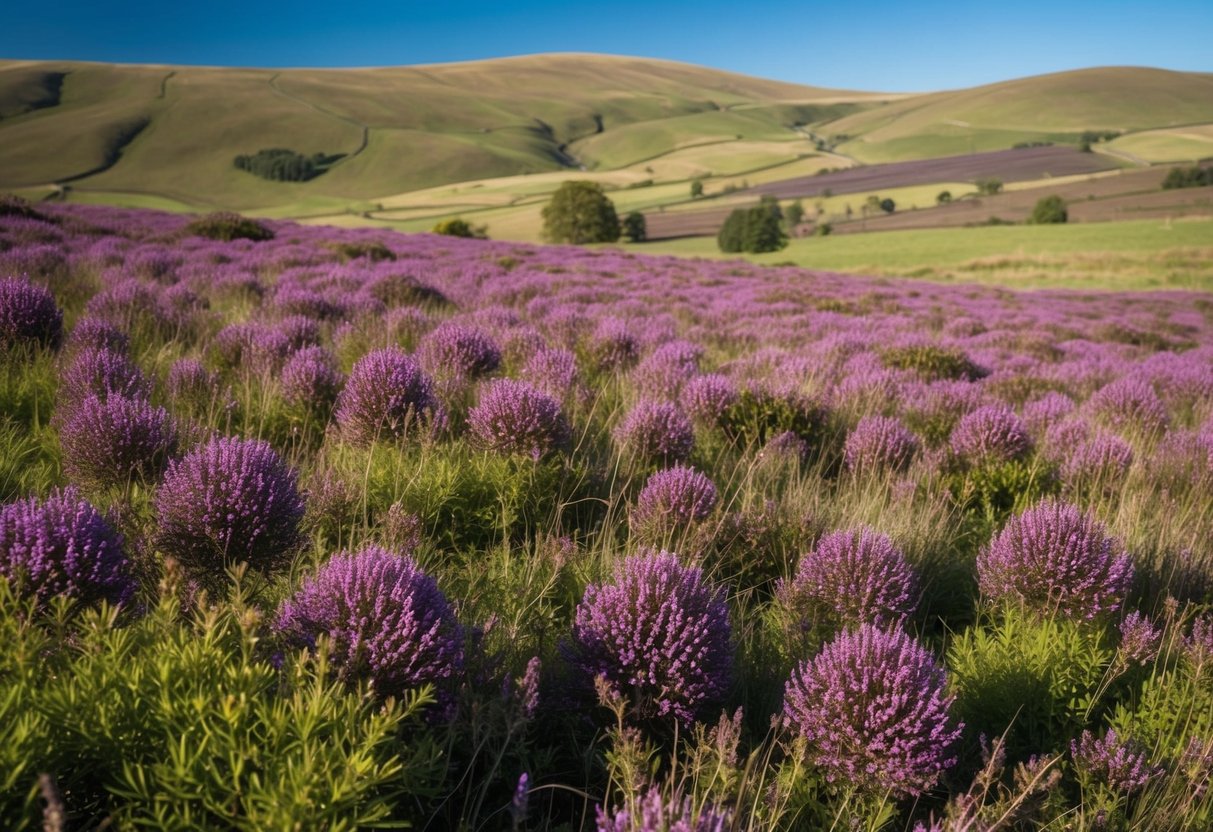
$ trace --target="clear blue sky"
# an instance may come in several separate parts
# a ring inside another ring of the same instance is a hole
[[[755,3],[742,0],[564,2],[366,0],[362,2],[215,0],[210,3],[72,0],[51,4],[18,0],[8,5],[0,24],[0,57],[254,66],[371,66],[442,62],[555,51],[593,52],[666,58],[807,84],[856,89],[910,91],[960,87],[1059,70],[1100,65],[1140,65],[1213,72],[1213,0],[1158,0],[1148,3],[1113,0],[975,0],[969,3],[870,0],[865,3]]]

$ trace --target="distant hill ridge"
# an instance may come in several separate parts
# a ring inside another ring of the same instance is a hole
[[[447,184],[546,171],[612,170],[687,148],[738,141],[813,150],[812,141],[860,163],[934,157],[1050,140],[1070,141],[1084,129],[1136,131],[1213,122],[1213,75],[1137,68],[1104,68],[1045,75],[963,90],[910,96],[833,90],[767,80],[669,61],[594,55],[554,54],[451,64],[357,69],[252,69],[19,61],[0,61],[0,190],[59,184],[99,195],[142,195],[200,209],[220,207],[254,212],[290,203],[299,213]],[[235,156],[278,148],[336,160],[306,182],[269,181],[234,166]]]

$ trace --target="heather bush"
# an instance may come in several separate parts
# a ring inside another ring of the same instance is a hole
[[[815,657],[795,668],[785,690],[783,718],[786,725],[806,741],[807,756],[838,789],[915,796],[933,787],[945,771],[956,763],[956,747],[963,727],[952,715],[953,697],[947,693],[947,675],[928,650],[903,631],[866,624],[853,631],[842,633]]]
[[[761,445],[781,434],[790,433],[813,446],[822,439],[828,420],[828,414],[825,407],[805,396],[796,393],[780,394],[764,387],[747,387],[740,392],[737,399],[725,410],[722,426],[726,435],[742,445]]]
[[[228,242],[242,239],[260,243],[274,238],[274,232],[263,224],[235,213],[225,212],[215,212],[192,221],[184,229],[185,233],[218,241]]]
[[[479,403],[468,412],[468,429],[474,441],[483,447],[503,454],[518,454],[538,459],[567,446],[571,438],[569,424],[562,411],[560,402],[530,384],[510,379],[497,379],[488,383],[481,392]]]
[[[1113,430],[1137,430],[1147,433],[1159,433],[1167,427],[1169,419],[1166,409],[1154,390],[1148,383],[1138,378],[1126,377],[1113,382],[1100,389],[1087,401],[1087,408],[1100,420]]]
[[[692,468],[680,466],[658,471],[651,475],[637,496],[635,505],[629,514],[629,523],[634,535],[644,543],[656,545],[674,543],[676,538],[681,542],[711,516],[718,502],[718,494],[714,483],[704,474]]]
[[[62,337],[62,313],[58,307],[52,294],[45,288],[17,278],[0,278],[0,346],[7,350],[22,344],[35,344],[58,348]]]
[[[964,380],[973,380],[985,375],[969,358],[966,354],[955,348],[926,343],[921,343],[885,348],[880,354],[884,365],[893,369],[910,370],[929,381],[945,379]]]
[[[436,376],[475,379],[490,373],[499,367],[501,360],[501,349],[486,333],[476,328],[452,322],[442,324],[421,338],[418,349],[418,357],[428,372]]]
[[[151,385],[140,369],[125,355],[105,349],[86,348],[75,354],[62,369],[59,376],[57,411],[61,418],[68,418],[91,395],[103,399],[111,395],[118,395],[133,399],[147,399],[151,391]]]
[[[676,556],[665,552],[631,557],[619,564],[610,583],[590,584],[577,608],[571,639],[566,647],[567,656],[585,690],[591,690],[595,679],[601,677],[610,691],[628,700],[634,718],[645,720],[673,717],[686,724],[706,715],[722,701],[731,679],[732,665],[731,628],[723,595],[708,584],[699,568],[680,565]]]
[[[122,487],[134,482],[145,483],[158,481],[171,456],[176,452],[178,439],[176,426],[168,412],[143,400],[127,398],[119,394],[112,394],[103,399],[93,395],[84,400],[63,422],[59,434],[64,456],[64,467],[70,479],[77,484],[95,489]]]
[[[401,440],[433,422],[438,406],[431,381],[414,359],[394,347],[370,352],[356,362],[336,404],[335,418],[345,437],[354,443],[365,444],[381,440]]]
[[[282,369],[281,380],[283,396],[287,403],[298,409],[317,414],[325,419],[332,409],[342,388],[344,379],[336,365],[336,358],[326,349],[319,346],[308,346],[299,350],[289,357]]]
[[[727,377],[717,374],[706,374],[691,379],[684,386],[679,400],[687,414],[695,420],[708,425],[718,425],[738,399],[739,393],[735,384]]]
[[[299,545],[299,524],[304,512],[304,502],[297,489],[297,477],[267,442],[226,437],[213,440],[170,463],[156,497],[157,545],[167,555],[177,558],[203,579],[214,580],[221,576],[226,565],[243,561],[263,572],[280,567]]]
[[[1024,459],[1032,450],[1032,443],[1026,427],[1016,414],[1008,408],[994,405],[980,408],[961,417],[952,432],[950,440],[951,449],[959,457],[970,464],[1001,463]]]
[[[662,402],[642,401],[628,412],[615,431],[616,438],[628,451],[640,460],[660,463],[679,462],[688,458],[694,444],[694,432],[691,423],[675,405]]]
[[[856,473],[874,472],[886,469],[901,470],[908,466],[918,449],[919,443],[915,436],[895,417],[867,416],[862,418],[847,438],[844,449],[844,460],[847,468]]]
[[[347,682],[367,681],[378,697],[399,697],[427,685],[440,689],[449,697],[450,687],[463,664],[463,635],[451,607],[433,579],[420,570],[408,555],[373,547],[358,552],[334,555],[280,608],[274,627],[288,644],[315,649],[320,636],[329,638],[331,659],[340,677]]]

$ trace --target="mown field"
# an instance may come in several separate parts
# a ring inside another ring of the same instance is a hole
[[[657,246],[594,250],[144,211],[0,202],[0,824],[7,828],[346,829],[409,825],[426,829],[971,830],[1208,830],[1213,821],[1213,296],[1208,291],[1031,291],[643,254]],[[1110,251],[1150,251],[1155,224],[914,232],[963,263],[980,256],[986,235],[1067,232],[1108,235],[1082,243]],[[847,258],[887,234],[797,241]],[[1204,227],[1175,221],[1169,231],[1187,245]]]

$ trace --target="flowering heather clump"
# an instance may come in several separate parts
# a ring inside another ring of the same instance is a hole
[[[630,411],[616,430],[616,438],[638,456],[646,459],[662,461],[683,461],[690,455],[694,441],[693,426],[675,405],[661,402],[642,401]]]
[[[601,675],[611,690],[628,698],[640,719],[671,716],[688,724],[719,703],[728,688],[731,672],[732,650],[727,607],[721,594],[709,586],[699,568],[682,566],[673,554],[664,552],[630,557],[617,567],[612,583],[588,586],[576,612],[568,657],[587,685]]]
[[[1089,620],[1118,609],[1132,582],[1134,571],[1131,559],[1119,551],[1115,540],[1107,536],[1104,527],[1074,506],[1058,502],[1046,502],[1011,518],[976,560],[981,593],[992,600],[1014,600],[1046,613],[1055,611],[1070,616]]]
[[[1119,630],[1121,639],[1119,649],[1125,660],[1134,664],[1145,665],[1154,659],[1157,655],[1162,636],[1161,630],[1154,625],[1149,618],[1139,611],[1135,611],[1129,613],[1120,624]]]
[[[979,464],[986,462],[1005,462],[1026,457],[1033,447],[1025,425],[1014,412],[1005,406],[991,405],[976,410],[962,417],[951,434],[950,445],[955,454],[969,462]]]
[[[1023,410],[1024,422],[1034,434],[1042,434],[1052,426],[1072,413],[1076,408],[1074,401],[1069,397],[1059,392],[1053,391],[1036,400],[1024,405]]]
[[[294,353],[283,366],[281,378],[283,397],[290,405],[327,414],[335,402],[344,380],[336,364],[336,359],[327,349],[317,346],[308,346]]]
[[[568,350],[543,348],[533,353],[522,369],[521,374],[523,378],[533,384],[539,389],[556,397],[563,398],[573,391],[578,382],[579,374],[575,355]]]
[[[124,354],[105,349],[87,348],[75,354],[60,372],[57,406],[62,414],[70,414],[86,399],[91,396],[105,398],[111,395],[119,395],[134,399],[146,399],[151,393],[150,384],[136,365]]]
[[[604,318],[599,323],[590,340],[590,351],[599,368],[606,370],[627,369],[635,363],[639,355],[639,341],[626,323],[616,318]]]
[[[1186,637],[1184,642],[1185,652],[1192,664],[1198,667],[1202,667],[1213,658],[1213,615],[1206,614],[1196,618],[1193,622],[1190,635]]]
[[[1117,481],[1123,478],[1132,462],[1133,454],[1131,446],[1115,434],[1101,433],[1091,439],[1070,447],[1070,451],[1062,466],[1062,476],[1068,482],[1099,479]]]
[[[300,647],[315,648],[319,636],[327,636],[332,642],[332,658],[342,678],[351,681],[368,680],[379,697],[397,696],[426,684],[446,687],[463,666],[463,632],[448,601],[432,578],[423,572],[410,557],[372,546],[355,553],[338,553],[322,566],[279,610],[275,627],[288,643]]]
[[[205,406],[217,394],[220,381],[218,374],[208,370],[200,361],[190,358],[182,358],[175,362],[170,369],[166,381],[166,387],[172,401],[197,406]]]
[[[570,437],[570,430],[559,401],[528,383],[511,379],[498,379],[489,383],[482,392],[479,403],[470,410],[467,418],[469,431],[476,442],[486,448],[505,454],[523,454],[538,459],[568,444]]]
[[[680,401],[684,409],[694,419],[710,425],[718,424],[731,406],[737,402],[740,393],[731,379],[719,374],[708,374],[695,377],[688,381],[683,388]]]
[[[856,630],[842,633],[810,661],[799,664],[786,685],[783,711],[785,722],[807,740],[809,760],[824,770],[828,780],[873,791],[890,791],[899,795],[918,795],[932,787],[944,771],[955,763],[954,747],[964,729],[949,714],[954,698],[946,694],[947,677],[930,652],[902,630],[888,630],[866,623]]]
[[[178,444],[176,425],[167,411],[144,400],[113,394],[103,399],[92,395],[72,411],[60,429],[60,440],[64,453],[64,466],[71,481],[98,488],[122,486],[133,480],[157,481]]]
[[[222,437],[192,451],[183,458],[170,463],[156,500],[159,544],[163,551],[189,566],[214,576],[228,563],[244,561],[262,572],[272,569],[294,550],[299,540],[298,527],[306,506],[297,489],[296,475],[265,441]]]
[[[710,479],[700,472],[688,467],[679,466],[657,472],[651,476],[637,498],[637,504],[631,516],[633,525],[639,527],[656,526],[666,530],[683,527],[689,524],[701,522],[709,517],[717,502],[717,489]]]
[[[431,382],[414,359],[397,348],[387,348],[368,353],[356,362],[336,404],[336,420],[346,438],[354,442],[364,444],[378,440],[403,438],[415,427],[429,420],[434,414],[437,404]]]
[[[59,309],[52,294],[45,288],[17,278],[0,278],[0,345],[9,348],[22,343],[35,343],[57,348],[62,338],[62,313]]]
[[[15,583],[42,603],[61,595],[89,603],[103,599],[118,603],[126,601],[135,589],[127,558],[122,550],[123,538],[73,487],[52,491],[44,502],[33,497],[0,507],[0,575]]]
[[[696,812],[691,798],[674,795],[667,801],[656,786],[651,786],[644,794],[638,797],[632,809],[620,808],[612,813],[599,806],[596,810],[596,832],[724,832],[732,828],[732,816],[730,811],[712,804],[705,804]]]
[[[844,451],[844,459],[847,466],[852,472],[875,471],[883,469],[902,470],[910,463],[919,446],[917,438],[897,418],[873,415],[862,418],[846,440]]]
[[[884,625],[902,622],[913,613],[918,601],[918,582],[914,571],[901,552],[888,537],[867,528],[856,530],[842,530],[823,536],[812,550],[801,559],[796,575],[792,581],[781,586],[780,593],[785,603],[803,625],[824,624],[832,629],[870,623]]]
[[[1161,774],[1163,770],[1149,765],[1148,752],[1132,743],[1121,741],[1114,730],[1109,728],[1103,738],[1097,740],[1089,730],[1084,730],[1078,740],[1071,741],[1070,748],[1075,767],[1083,775],[1109,786],[1112,790],[1124,794],[1131,794],[1145,787],[1151,779]]]
[[[311,318],[301,315],[292,315],[275,324],[275,328],[286,340],[291,351],[300,350],[307,347],[321,345],[321,333],[319,324]]]
[[[632,378],[637,389],[643,395],[672,399],[676,399],[682,386],[698,372],[698,363],[703,351],[698,345],[679,340],[663,344],[641,362],[633,371]]]
[[[94,318],[81,318],[74,326],[67,340],[67,350],[73,353],[86,348],[101,349],[123,354],[129,350],[130,341],[128,336],[109,322]]]
[[[1150,384],[1142,379],[1134,377],[1125,377],[1104,386],[1089,399],[1087,405],[1096,416],[1114,430],[1136,429],[1148,432],[1159,432],[1166,428],[1169,418],[1165,407]]]
[[[418,356],[427,370],[435,375],[474,379],[492,372],[498,368],[501,360],[500,349],[490,337],[478,329],[451,322],[447,322],[437,327],[422,338],[418,350]]]

